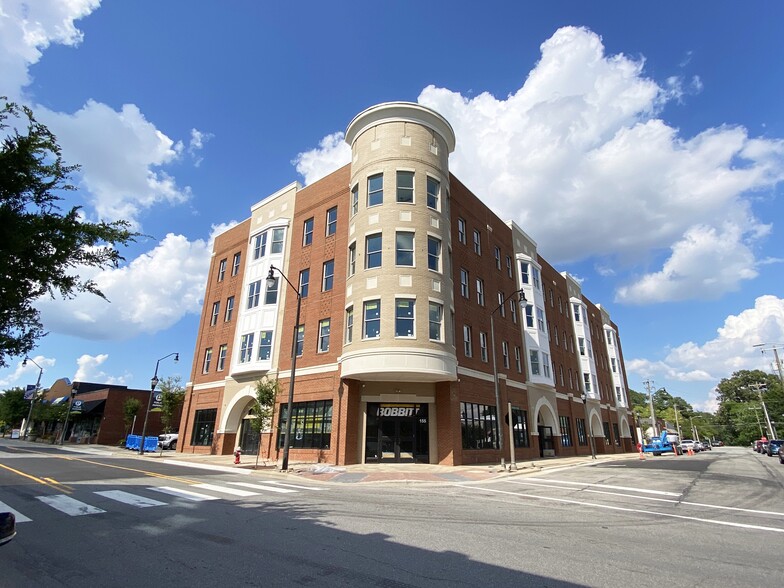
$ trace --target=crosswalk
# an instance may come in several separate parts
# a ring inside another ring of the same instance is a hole
[[[111,511],[110,503],[137,508],[151,508],[175,505],[180,500],[195,502],[222,500],[241,500],[256,497],[277,497],[283,495],[315,493],[322,492],[325,488],[300,484],[292,484],[274,481],[265,481],[261,483],[242,482],[204,483],[176,486],[172,485],[148,487],[131,492],[126,489],[114,489],[89,492],[85,490],[79,493],[78,498],[67,494],[44,495],[35,497],[37,503],[45,505],[58,513],[70,516],[80,516],[99,515]],[[17,523],[25,523],[33,521],[32,508],[28,507],[27,514],[13,507],[26,508],[21,504],[8,504],[0,500],[0,512],[11,512],[15,515]],[[95,506],[94,501],[99,501],[100,506]],[[155,498],[150,497],[147,492],[151,493]]]

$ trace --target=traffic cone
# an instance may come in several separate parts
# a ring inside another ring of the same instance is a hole
[[[693,450],[690,446],[688,449],[688,454],[689,456],[693,456],[694,454]]]

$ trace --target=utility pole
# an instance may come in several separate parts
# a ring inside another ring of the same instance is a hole
[[[784,345],[780,344],[774,344],[770,345],[765,343],[754,345],[755,348],[760,348],[762,354],[764,355],[766,351],[772,350],[774,355],[774,360],[773,364],[778,373],[779,379],[781,383],[784,389],[784,372],[782,368],[782,363],[780,359],[779,360],[778,349],[780,348],[784,349]]]
[[[768,433],[771,439],[777,439],[776,432],[771,422],[767,409],[766,405],[764,401],[762,391],[767,387],[763,384],[757,383],[753,383],[749,385],[758,393],[766,421],[768,429]]]
[[[676,403],[673,404],[675,414],[676,426],[676,430],[680,441],[681,437],[681,431],[679,423],[678,409]]]
[[[646,379],[643,383],[645,386],[648,393],[649,401],[650,415],[652,430],[652,438],[658,437],[658,429],[656,424],[654,408],[653,399],[653,394],[652,390],[653,380]]]
[[[749,407],[748,409],[754,411],[758,425],[760,433],[760,437],[764,436],[764,433],[761,422],[759,418],[759,413],[757,412],[761,409],[758,407]]]

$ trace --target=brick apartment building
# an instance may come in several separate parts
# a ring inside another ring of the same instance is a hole
[[[605,309],[589,300],[573,277],[557,271],[539,255],[536,244],[516,223],[502,221],[448,170],[448,156],[456,145],[451,125],[437,113],[418,104],[397,102],[375,105],[356,116],[346,131],[353,162],[305,188],[294,182],[251,207],[251,217],[216,238],[190,380],[186,388],[178,452],[228,454],[236,447],[276,460],[282,453],[294,345],[297,353],[290,457],[292,461],[348,464],[396,461],[455,465],[509,460],[512,444],[516,460],[633,450],[633,422],[618,329]],[[265,377],[280,383],[273,426],[259,437],[251,428],[256,382]],[[295,336],[296,291],[275,271],[275,284],[266,283],[273,265],[301,292],[301,315]]]

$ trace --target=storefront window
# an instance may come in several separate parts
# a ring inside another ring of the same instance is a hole
[[[192,435],[191,444],[195,446],[210,446],[213,440],[213,436],[217,414],[217,409],[207,409],[203,410],[197,410],[195,414],[193,431]]]

